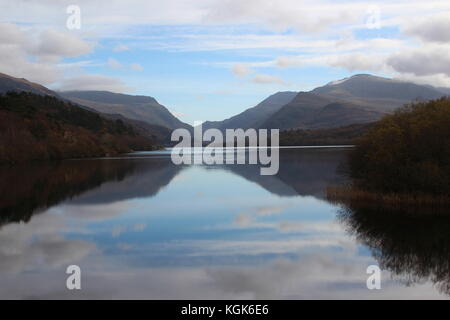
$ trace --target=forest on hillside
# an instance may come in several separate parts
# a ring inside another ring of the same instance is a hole
[[[0,96],[0,163],[7,163],[11,164],[34,160],[44,160],[109,156],[136,150],[150,150],[156,148],[156,143],[152,140],[139,134],[136,130],[119,119],[115,120],[109,120],[102,117],[98,114],[52,96],[46,96],[23,92],[8,92]]]
[[[356,146],[351,155],[349,161],[350,174],[358,187],[370,191],[386,193],[425,194],[449,196],[450,192],[450,97],[424,102],[416,103],[405,106],[394,113],[386,116],[369,129],[366,134],[356,141]]]
[[[281,131],[279,141],[280,146],[315,146],[338,145],[352,145],[355,143],[355,139],[360,138],[374,123],[370,123],[368,124],[356,124],[335,128],[311,129],[293,129]]]

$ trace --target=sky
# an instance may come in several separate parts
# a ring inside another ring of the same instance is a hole
[[[450,0],[419,1],[415,0],[373,1],[339,0],[278,0],[130,0],[126,1],[112,0],[60,0],[0,0],[0,72],[37,82],[55,90],[100,90],[152,96],[183,121],[192,124],[196,121],[223,120],[255,105],[270,95],[280,91],[307,91],[321,85],[359,73],[366,73],[443,87],[450,87]]]

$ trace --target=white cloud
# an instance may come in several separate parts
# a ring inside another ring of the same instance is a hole
[[[107,61],[106,65],[113,69],[119,69],[123,67],[123,65],[117,60],[113,58],[109,58]]]
[[[284,85],[288,84],[285,81],[278,77],[264,74],[257,74],[253,77],[252,81],[253,83],[262,84],[280,84]]]
[[[268,0],[249,0],[245,1],[235,0],[224,0],[216,3],[208,8],[205,17],[205,21],[212,23],[231,23],[235,24],[254,23],[266,25],[277,31],[286,30],[290,28],[294,28],[302,32],[316,33],[327,29],[331,26],[337,24],[355,22],[361,17],[362,9],[360,5],[353,6],[353,10],[348,10],[347,5],[334,5],[328,2],[324,1],[315,2],[302,0],[286,0],[282,2],[276,2]],[[327,10],[324,8],[332,6]]]
[[[123,44],[120,44],[115,47],[113,49],[114,52],[119,52],[128,51],[130,50],[129,47]]]
[[[352,72],[359,70],[363,70],[367,71],[378,72],[382,71],[385,66],[384,62],[385,58],[384,56],[380,54],[376,55],[372,54],[362,53],[354,52],[356,53],[351,53],[332,56],[328,57],[327,60],[328,65],[335,67],[340,67]]]
[[[402,29],[405,33],[410,35],[415,36],[424,41],[431,42],[445,43],[450,42],[450,13],[446,13],[437,15],[418,20],[412,20],[405,24]]]
[[[410,65],[421,60],[419,55],[399,57],[413,47],[428,47],[430,43],[444,43],[450,41],[449,22],[450,3],[446,1],[405,1],[401,0],[377,2],[381,10],[382,26],[399,27],[402,33],[389,38],[367,39],[353,39],[352,34],[355,29],[364,28],[367,10],[374,2],[368,1],[287,0],[278,3],[268,0],[250,0],[245,2],[237,0],[208,0],[186,1],[168,0],[161,4],[154,1],[131,0],[127,3],[115,2],[111,5],[105,0],[93,2],[81,0],[83,27],[79,32],[69,32],[64,29],[66,16],[52,1],[23,1],[13,4],[5,2],[0,5],[0,17],[2,21],[13,21],[38,27],[34,29],[7,24],[0,25],[0,67],[3,72],[49,85],[69,76],[54,62],[69,57],[77,57],[93,51],[94,43],[81,39],[87,35],[101,39],[113,39],[115,46],[112,50],[118,52],[129,50],[129,45],[138,45],[140,49],[154,49],[192,51],[254,49],[278,49],[283,51],[282,56],[271,58],[265,65],[287,68],[314,65],[344,68],[352,72],[356,70],[390,73],[394,76],[416,77],[420,81],[447,82],[447,71],[439,71],[441,65],[447,61],[445,55],[434,62],[427,61],[428,68]],[[259,61],[255,65],[247,62],[242,66],[228,66],[236,76],[247,76],[252,69],[264,64]],[[164,32],[157,35],[134,33],[135,26],[164,25]],[[258,83],[284,83],[282,79],[265,75],[256,75],[252,81]],[[141,72],[142,66],[137,64],[129,64],[127,69]],[[49,24],[60,25],[60,30],[48,29]],[[411,36],[425,42],[420,44],[411,41]],[[288,31],[281,33],[271,33],[266,31]],[[110,84],[117,89],[118,84]],[[432,53],[425,56],[433,58]],[[285,52],[292,51],[292,56]]]
[[[118,60],[113,58],[109,58],[107,61],[106,65],[111,68],[114,69],[121,69],[125,66],[123,64],[118,61]],[[129,69],[133,71],[142,71],[144,70],[143,66],[138,63],[132,63],[128,65]]]
[[[138,63],[131,63],[130,66],[131,70],[136,71],[142,71],[144,70],[143,66]]]
[[[59,65],[59,61],[67,57],[77,57],[93,51],[93,44],[77,37],[75,35],[53,30],[47,30],[39,31],[21,28],[13,24],[0,24],[0,71],[16,77],[23,78],[46,85],[49,85],[59,80],[63,77],[63,68]]]
[[[430,85],[438,87],[443,87],[450,88],[450,77],[445,75],[441,73],[427,76],[419,76],[409,73],[399,73],[394,77],[400,80],[417,83],[420,84]]]
[[[16,45],[24,43],[25,39],[24,34],[19,28],[19,27],[14,24],[8,23],[4,23],[0,24],[0,43],[3,45]]]
[[[250,68],[244,64],[236,64],[232,66],[231,70],[234,75],[239,77],[243,77],[250,73]]]
[[[49,57],[52,59],[58,60],[64,57],[77,57],[91,52],[94,45],[77,37],[72,33],[56,31],[57,30],[46,30],[40,33],[39,40],[37,46],[31,50],[32,54],[38,57]]]
[[[249,0],[245,1],[235,0],[188,0],[182,1],[178,0],[154,1],[132,0],[125,2],[101,0],[96,1],[78,0],[77,4],[82,8],[82,25],[85,29],[107,27],[113,32],[119,26],[135,24],[136,25],[149,24],[156,25],[219,24],[243,24],[254,23],[263,24],[277,30],[285,29],[294,27],[304,32],[315,32],[326,29],[335,24],[352,21],[357,21],[365,12],[367,4],[354,4],[342,3],[336,4],[330,1],[292,0],[285,0],[281,2],[275,2],[268,0]],[[51,22],[63,22],[68,17],[62,13],[61,5],[56,5],[51,1],[39,1],[19,0],[12,4],[7,2],[1,5],[0,16],[3,20],[11,20],[21,22],[47,24]],[[66,5],[71,3],[66,1]],[[27,13],[32,11],[32,15]]]
[[[284,68],[293,67],[299,67],[303,65],[304,63],[303,59],[300,57],[285,56],[281,56],[281,57],[276,58],[275,63],[278,67]]]
[[[355,28],[364,27],[368,9],[375,3],[369,0],[356,2],[351,0],[338,1],[328,0],[285,0],[281,1],[263,0],[174,0],[158,1],[130,0],[125,2],[117,1],[100,0],[96,1],[78,0],[77,4],[82,8],[82,30],[89,32],[99,32],[109,36],[129,35],[129,26],[142,25],[242,25],[256,24],[277,31],[294,29],[306,33],[315,34],[322,31],[333,32],[350,27]],[[70,4],[70,0],[56,5],[54,1],[18,0],[13,3],[5,1],[0,4],[0,21],[16,21],[20,23],[47,25],[64,25],[67,16],[61,8]],[[391,1],[376,1],[381,10],[382,25],[388,26],[406,20],[415,21],[417,17],[450,10],[450,2],[440,0],[413,0],[409,1],[401,0]]]
[[[399,52],[392,55],[387,59],[387,63],[393,68],[400,73],[410,73],[419,76],[428,76],[436,74],[444,74],[450,77],[450,46],[439,46],[433,45],[430,46]]]

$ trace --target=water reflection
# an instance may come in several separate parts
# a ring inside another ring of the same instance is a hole
[[[436,213],[417,210],[413,213],[402,211],[392,211],[382,210],[373,205],[363,205],[346,201],[338,216],[348,226],[348,231],[352,233],[371,250],[373,257],[377,260],[381,267],[390,271],[394,276],[407,285],[411,285],[428,281],[432,281],[442,293],[450,294],[450,212],[442,212]]]
[[[167,160],[155,159],[144,163],[139,161],[95,160],[68,161],[53,163],[43,163],[14,167],[0,167],[0,191],[2,195],[0,202],[0,225],[12,222],[29,221],[33,214],[40,212],[61,202],[68,199],[75,203],[108,203],[128,198],[153,196],[177,174],[181,167],[172,166]]]
[[[237,298],[366,298],[437,297],[437,293],[427,282],[412,290],[391,280],[388,274],[383,277],[383,291],[371,292],[365,286],[367,265],[376,263],[366,245],[362,245],[348,234],[336,218],[337,207],[324,199],[325,186],[337,183],[342,179],[337,172],[340,162],[345,156],[345,150],[286,150],[280,153],[280,172],[275,176],[260,176],[258,166],[244,165],[206,166],[202,165],[173,166],[167,153],[158,152],[119,159],[80,161],[73,161],[0,171],[2,186],[0,241],[0,298],[156,298],[160,299]],[[81,291],[73,292],[65,289],[65,269],[70,263],[81,266],[83,277]]]
[[[282,196],[313,196],[321,199],[325,199],[325,191],[327,186],[341,183],[345,179],[337,172],[344,160],[346,155],[346,150],[339,150],[323,148],[324,149],[282,150],[281,152],[279,172],[274,176],[260,176],[258,166],[227,165],[224,169],[229,170],[249,180],[258,184],[271,193]]]

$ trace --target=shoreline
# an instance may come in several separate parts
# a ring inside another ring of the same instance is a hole
[[[450,213],[450,196],[446,195],[418,194],[394,193],[386,193],[367,191],[353,186],[345,185],[340,185],[336,186],[328,186],[326,190],[326,199],[332,203],[352,208],[363,208],[387,210],[393,210],[413,212],[429,212]]]

